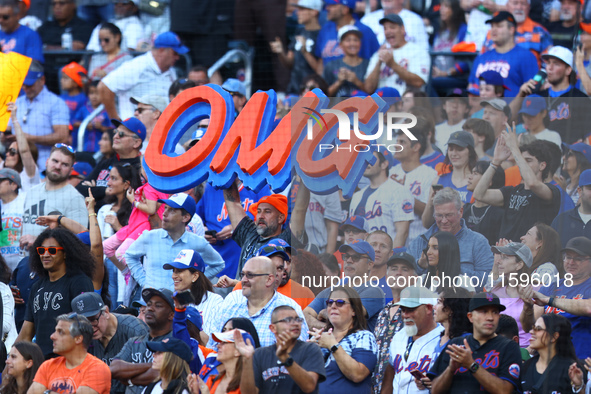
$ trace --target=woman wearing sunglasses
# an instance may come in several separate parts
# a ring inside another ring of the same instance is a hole
[[[538,318],[530,331],[531,337],[529,347],[537,352],[537,355],[525,362],[520,371],[521,392],[540,393],[585,393],[584,368],[578,366],[576,353],[571,339],[572,327],[570,321],[562,315],[548,313]]]
[[[364,310],[359,295],[352,287],[335,287],[326,301],[326,309],[329,321],[323,330],[313,329],[313,334],[310,340],[316,342],[321,347],[325,360],[326,380],[319,385],[319,394],[341,394],[346,393],[367,394],[371,393],[371,373],[374,369],[377,362],[378,348],[373,333],[367,330],[367,323]]]
[[[89,67],[89,75],[92,80],[100,80],[109,73],[117,68],[122,64],[132,59],[132,56],[121,48],[122,38],[122,32],[115,24],[109,23],[104,23],[99,29],[98,38],[102,53],[98,53],[92,56]],[[93,37],[96,38],[93,33]]]
[[[40,183],[40,173],[36,163],[38,158],[38,150],[36,144],[28,141],[25,136],[17,117],[17,106],[13,103],[8,103],[7,109],[11,114],[12,128],[16,141],[12,142],[7,150],[3,167],[14,169],[20,174],[22,187],[20,188],[24,192],[28,192],[31,187]]]

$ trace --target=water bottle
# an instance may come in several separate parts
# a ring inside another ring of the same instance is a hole
[[[540,69],[537,74],[533,77],[534,83],[535,81],[535,87],[532,92],[532,94],[538,94],[541,90],[546,80],[547,76],[545,69]]]
[[[61,36],[61,45],[64,50],[66,50],[71,51],[73,46],[73,37],[71,32],[71,28],[67,28]]]

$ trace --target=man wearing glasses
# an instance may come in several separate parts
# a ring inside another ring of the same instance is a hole
[[[88,351],[91,354],[101,360],[107,365],[111,365],[112,360],[121,350],[125,344],[130,338],[148,334],[148,326],[143,322],[134,316],[110,313],[108,306],[104,304],[100,295],[95,292],[87,292],[75,297],[71,302],[72,310],[82,316],[86,317],[92,326],[93,332]],[[123,386],[114,378],[111,383],[112,387],[119,385],[122,390]]]
[[[561,314],[570,320],[572,327],[572,339],[578,358],[583,359],[591,356],[591,349],[588,345],[591,341],[591,311],[591,255],[591,240],[586,237],[575,237],[569,241],[562,251],[565,274],[564,278],[554,282],[549,286],[543,287],[537,292],[533,292],[533,298],[536,305],[534,309],[535,320],[544,313],[550,313]],[[531,293],[524,295],[524,299],[530,298]]]
[[[111,374],[106,364],[87,352],[92,336],[92,327],[89,321],[83,316],[74,313],[70,315],[65,314],[57,317],[57,323],[55,330],[51,336],[54,352],[62,356],[45,361],[39,368],[35,376],[34,381],[27,392],[31,394],[54,393],[88,393],[109,394],[111,387]]]
[[[325,381],[325,372],[323,355],[316,343],[302,341],[297,338],[301,335],[303,319],[299,317],[294,309],[288,306],[278,306],[273,311],[271,316],[272,322],[269,328],[275,336],[277,342],[270,346],[262,347],[255,350],[252,344],[247,344],[242,341],[235,343],[237,349],[246,360],[243,366],[240,390],[245,393],[316,393],[319,382]]]
[[[102,204],[102,200],[104,199],[111,168],[117,164],[129,164],[134,166],[139,170],[141,163],[141,157],[140,152],[143,142],[146,137],[146,126],[138,119],[133,117],[121,121],[113,119],[112,122],[116,127],[113,138],[113,148],[116,154],[110,159],[100,162],[83,182],[77,186],[77,191],[84,196],[88,196],[88,188],[91,187],[91,191],[97,202],[97,210]]]
[[[446,187],[436,193],[432,200],[435,223],[424,233],[409,243],[408,251],[418,262],[417,273],[422,274],[427,273],[428,263],[424,250],[428,247],[428,241],[436,232],[445,231],[454,234],[458,242],[460,251],[461,273],[472,277],[476,277],[480,280],[489,273],[493,266],[494,257],[486,237],[467,228],[463,217],[463,204],[459,192],[451,188]]]
[[[168,104],[168,100],[166,96],[150,95],[146,95],[141,97],[131,97],[130,102],[136,106],[134,114],[144,125],[146,129],[146,135],[141,148],[141,153],[144,154],[148,145],[152,132],[158,120]],[[178,150],[175,153],[181,154],[186,151],[177,145]]]

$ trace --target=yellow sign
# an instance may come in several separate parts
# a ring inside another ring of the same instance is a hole
[[[11,52],[6,54],[0,52],[0,130],[5,131],[11,114],[7,111],[7,103],[16,101],[30,66],[32,59],[15,52]]]

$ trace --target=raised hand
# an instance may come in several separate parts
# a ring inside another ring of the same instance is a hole
[[[243,357],[250,358],[254,355],[255,349],[253,345],[250,341],[250,339],[247,339],[248,343],[244,342],[241,332],[237,330],[234,330],[234,342],[236,350],[240,353]]]

